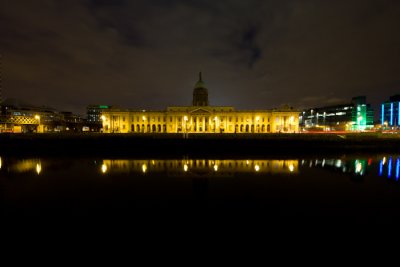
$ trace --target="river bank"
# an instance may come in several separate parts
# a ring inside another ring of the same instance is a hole
[[[246,156],[287,155],[314,153],[339,153],[388,152],[395,153],[400,152],[400,134],[364,133],[334,134],[211,134],[117,134],[83,133],[72,134],[48,133],[44,134],[0,134],[0,153],[10,155],[81,155],[88,156],[92,155],[103,156],[173,156],[222,156],[226,157],[231,155]]]

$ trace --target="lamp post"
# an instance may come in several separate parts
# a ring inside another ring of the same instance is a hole
[[[256,129],[256,132],[259,133],[260,132],[259,127],[259,122],[260,118],[258,115],[256,118],[256,127],[255,125]]]
[[[142,131],[144,134],[145,130],[146,125],[145,124],[146,120],[146,116],[143,115],[142,117],[143,123]]]
[[[102,128],[103,130],[102,131],[104,132],[104,126],[106,119],[107,118],[103,115],[101,116],[102,124]]]
[[[214,118],[215,123],[214,124],[214,132],[216,132],[218,123],[218,118],[216,115]]]
[[[188,118],[185,114],[184,119],[184,138],[185,138],[189,137],[187,135],[187,124]]]
[[[40,116],[39,115],[35,115],[35,117],[34,117],[38,122],[38,127],[37,132],[41,132],[40,129]]]

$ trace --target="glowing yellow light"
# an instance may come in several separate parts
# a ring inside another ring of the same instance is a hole
[[[218,165],[214,165],[214,171],[218,171]]]
[[[101,120],[105,121],[106,119],[106,118],[103,114],[101,117]]]
[[[146,119],[146,117],[144,116],[142,116],[143,121],[147,120]]]
[[[39,115],[35,115],[35,119],[38,120],[40,119],[40,116]]]
[[[257,173],[260,169],[259,165],[256,164],[254,168]]]
[[[101,169],[102,173],[106,173],[107,171],[107,165],[106,164],[102,164]]]
[[[295,165],[291,164],[289,166],[289,171],[292,172],[294,171],[294,166]]]
[[[0,170],[2,167],[2,158],[0,156]]]
[[[41,165],[42,164],[38,163],[36,165],[36,171],[38,175],[39,175],[42,169]]]
[[[214,120],[217,121],[218,119],[217,115],[216,117],[215,115]]]
[[[246,164],[249,165],[249,160],[246,160]]]
[[[153,159],[152,161],[152,165],[155,165],[155,161]]]
[[[184,116],[184,121],[188,121],[188,117],[186,116]]]
[[[184,171],[187,172],[188,170],[188,165],[186,164],[184,164]]]
[[[383,157],[382,164],[385,165],[386,161],[386,157]]]
[[[147,169],[147,165],[145,164],[143,164],[142,167],[142,172],[145,173],[146,173]]]
[[[257,123],[259,121],[260,117],[258,115],[256,118]]]

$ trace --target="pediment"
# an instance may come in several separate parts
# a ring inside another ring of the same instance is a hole
[[[196,115],[199,114],[210,114],[210,111],[207,110],[202,108],[198,108],[196,109],[195,109],[191,111],[190,110],[190,114]]]

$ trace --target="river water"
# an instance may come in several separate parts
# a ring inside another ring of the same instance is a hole
[[[44,157],[30,158],[8,157],[4,156],[0,157],[1,209],[3,216],[11,218],[24,216],[59,216],[63,217],[80,216],[121,217],[130,218],[141,213],[164,214],[214,214],[232,216],[249,216],[253,218],[267,218],[272,221],[298,220],[303,221],[317,220],[364,223],[396,223],[400,221],[400,155],[388,154],[366,154],[362,155],[351,155],[292,157],[238,158],[174,158],[48,158]]]

